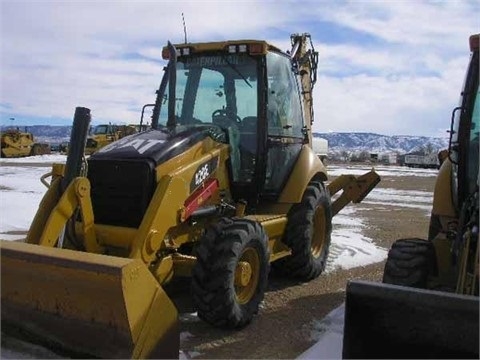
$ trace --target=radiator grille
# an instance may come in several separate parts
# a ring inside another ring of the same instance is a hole
[[[131,227],[138,228],[141,223],[154,191],[155,185],[155,169],[153,163],[144,160],[140,161],[124,160],[89,160],[88,165],[88,178],[91,184],[91,194],[95,223],[109,225]]]

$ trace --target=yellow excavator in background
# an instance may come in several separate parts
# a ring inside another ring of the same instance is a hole
[[[35,143],[33,134],[26,129],[22,132],[19,128],[3,130],[0,135],[0,139],[1,147],[0,156],[6,158],[24,157],[36,155],[50,154],[50,145],[43,143]]]
[[[27,333],[51,348],[83,356],[119,358],[179,357],[179,330],[177,310],[162,287],[176,277],[191,276],[193,300],[200,318],[215,326],[230,329],[242,328],[251,321],[264,297],[270,268],[306,281],[316,278],[324,270],[329,250],[333,216],[350,202],[359,203],[381,179],[373,170],[361,176],[341,175],[326,186],[327,170],[312,150],[313,89],[316,79],[317,57],[308,34],[293,34],[291,52],[285,53],[264,41],[250,40],[169,45],[163,49],[163,58],[168,60],[153,109],[151,129],[125,137],[98,150],[84,163],[82,159],[90,120],[89,108],[76,108],[66,165],[53,164],[51,182],[32,223],[25,242],[1,241],[1,309],[2,331]]]
[[[343,349],[343,358],[479,358],[479,137],[480,131],[479,56],[480,34],[470,36],[471,57],[461,94],[459,106],[455,108],[452,114],[448,155],[443,161],[436,180],[428,239],[400,239],[393,244],[388,254],[382,283],[355,280],[347,283]]]

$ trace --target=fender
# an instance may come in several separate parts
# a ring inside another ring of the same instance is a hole
[[[282,192],[278,200],[281,203],[297,203],[301,202],[303,194],[309,182],[315,177],[322,181],[327,181],[327,172],[326,168],[318,157],[309,146],[304,145],[287,183]]]
[[[451,161],[447,158],[443,163],[438,173],[434,189],[432,215],[441,216],[452,217],[452,218],[456,217],[456,213],[454,204],[453,200],[452,177],[452,173],[453,169]]]

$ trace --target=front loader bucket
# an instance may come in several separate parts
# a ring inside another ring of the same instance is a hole
[[[42,343],[53,350],[85,356],[112,358],[179,358],[179,331],[177,310],[148,269],[140,260],[128,259],[16,242],[0,241],[1,253],[1,321],[3,333],[23,331],[31,338],[40,339]]]
[[[346,293],[343,351],[343,358],[382,359],[400,358],[404,359],[413,358],[417,359],[428,358],[450,358],[454,359],[479,358],[479,297],[473,296],[364,281],[357,280],[348,282]]]

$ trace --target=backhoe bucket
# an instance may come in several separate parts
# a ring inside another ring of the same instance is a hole
[[[380,181],[380,176],[372,168],[372,170],[360,176],[356,177],[352,175],[341,175],[331,182],[327,187],[332,197],[332,216],[336,215],[338,212],[351,202],[356,203],[360,203],[375,187]],[[336,194],[342,191],[339,195]]]
[[[176,308],[145,265],[140,260],[128,259],[16,242],[0,241],[1,253],[1,301],[2,331],[6,333],[22,331],[51,349],[74,354],[84,357],[127,358],[179,358],[179,333],[178,316]]]
[[[386,359],[391,358],[414,359],[432,358],[436,359],[445,358],[458,359],[479,358],[479,297],[452,293],[357,280],[348,282],[346,293],[345,315],[343,349],[343,359],[351,358],[372,359],[377,358]]]

